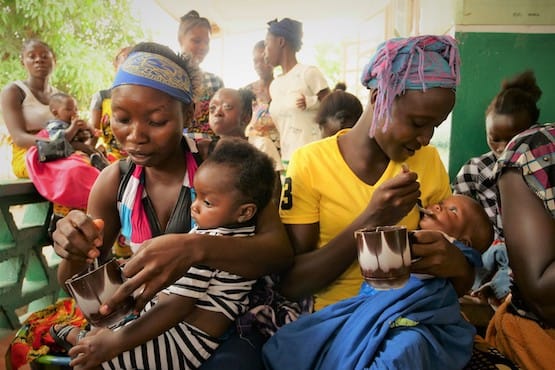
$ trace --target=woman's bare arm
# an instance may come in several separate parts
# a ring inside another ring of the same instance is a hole
[[[287,225],[290,240],[294,247],[296,253],[295,262],[292,268],[284,274],[281,284],[281,290],[284,295],[294,299],[309,296],[328,286],[336,280],[357,258],[357,251],[354,232],[360,228],[382,225],[393,225],[400,221],[414,206],[420,194],[415,173],[403,173],[392,179],[383,183],[374,193],[367,207],[353,222],[321,248],[317,248],[319,233],[319,224]]]
[[[202,264],[249,278],[256,278],[274,272],[279,272],[289,267],[293,261],[293,252],[287,235],[274,205],[270,203],[261,213],[258,218],[256,234],[248,238],[240,238],[202,235],[198,234],[172,234],[162,235],[144,242],[140,249],[124,267],[124,273],[128,278],[100,312],[109,313],[112,307],[116,307],[123,299],[131,294],[138,288],[142,288],[142,293],[136,296],[136,308],[140,309],[159,291],[175,281],[194,264]]]
[[[1,109],[3,117],[9,133],[14,143],[19,146],[24,148],[28,148],[34,145],[37,138],[34,134],[27,132],[25,120],[23,114],[22,102],[25,96],[24,92],[16,85],[12,83],[4,88],[1,94]]]
[[[90,113],[91,115],[91,125],[93,128],[94,129],[100,129],[101,114],[101,110],[99,109],[92,109]]]
[[[221,237],[210,237],[205,235],[200,239],[203,253],[199,262],[208,266],[233,273],[248,278],[256,278],[274,272],[282,271],[290,266],[293,261],[293,250],[284,227],[280,219],[275,205],[270,202],[258,216],[255,235],[248,238],[228,238],[224,242],[220,241]]]
[[[120,173],[118,164],[116,163],[104,169],[100,174],[92,188],[88,202],[88,214],[77,210],[72,211],[65,217],[58,221],[56,230],[53,234],[54,246],[56,253],[63,258],[58,268],[58,281],[63,284],[70,277],[86,268],[93,258],[98,257],[103,261],[110,257],[111,249],[120,229],[119,215],[117,209],[117,191]],[[93,223],[93,219],[101,219],[105,222],[103,230],[98,230],[97,226]]]
[[[309,296],[333,283],[355,260],[357,255],[354,231],[359,228],[363,227],[363,223],[353,223],[327,244],[321,248],[317,248],[319,229],[319,224],[286,225],[291,241],[295,247],[297,255],[294,264],[291,269],[283,275],[280,287],[282,294],[293,299],[298,299]]]
[[[555,265],[555,220],[546,210],[542,202],[530,189],[525,182],[519,170],[515,169],[506,169],[498,181],[502,219],[504,228],[505,239],[510,265],[514,273],[516,285],[529,307],[546,322],[551,325],[555,325]]]

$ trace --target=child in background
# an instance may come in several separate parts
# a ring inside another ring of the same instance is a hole
[[[418,369],[428,369],[463,368],[470,359],[475,328],[461,316],[457,294],[447,279],[418,275],[412,275],[408,283],[402,288],[382,291],[378,291],[363,283],[359,295],[328,306],[281,328],[263,347],[264,360],[267,369],[365,369],[405,368]],[[428,206],[419,223],[420,230],[435,230],[443,233],[470,259],[479,264],[481,252],[490,246],[493,236],[493,229],[487,215],[478,202],[464,195],[453,195],[436,204]]]
[[[322,133],[322,137],[334,136],[338,131],[347,128],[352,128],[362,114],[363,108],[359,99],[354,95],[337,88],[327,96],[321,102],[317,112],[315,120],[318,124]]]
[[[83,152],[90,160],[90,164],[99,170],[103,169],[110,164],[103,153],[95,148],[96,138],[92,130],[84,120],[78,118],[78,114],[77,103],[73,97],[64,93],[57,93],[52,96],[49,105],[50,109],[55,119],[47,121],[46,129],[50,140],[57,139],[60,135],[64,135],[75,151]]]
[[[248,295],[255,280],[251,280],[223,271],[200,265],[193,267],[179,280],[161,293],[147,305],[138,318],[113,331],[108,329],[95,329],[76,343],[81,329],[65,326],[57,327],[51,332],[59,343],[71,349],[70,354],[73,358],[71,366],[82,366],[88,368],[102,364],[104,368],[149,368],[170,369],[196,369],[213,353],[220,343],[219,339],[229,328],[237,316],[246,310],[248,303]],[[207,160],[198,168],[194,180],[196,197],[191,206],[191,215],[197,226],[190,232],[213,235],[240,236],[254,235],[257,213],[263,209],[271,199],[275,175],[271,159],[242,139],[223,139]],[[166,347],[167,351],[155,350]]]
[[[255,99],[255,95],[252,91],[245,89],[241,89],[237,90],[229,88],[221,88],[215,93],[210,102],[209,107],[209,124],[212,131],[220,138],[235,137],[245,139],[255,147],[269,156],[274,161],[274,169],[277,173],[275,187],[273,195],[274,204],[278,205],[281,193],[280,173],[284,170],[278,150],[271,140],[271,139],[265,136],[253,136],[245,137],[245,128],[250,121],[252,116],[252,105]],[[204,140],[205,143],[209,141],[209,145],[214,145],[214,141]],[[203,143],[198,143],[201,148],[205,147]],[[204,149],[210,151],[210,148]]]
[[[246,126],[245,134],[247,137],[254,136],[265,136],[271,139],[279,152],[280,147],[280,143],[279,133],[273,121],[269,112],[269,105],[271,101],[269,87],[274,78],[273,72],[274,68],[265,61],[264,54],[265,44],[264,40],[260,40],[254,45],[252,53],[252,58],[254,69],[258,75],[259,79],[245,86],[244,89],[252,91],[257,98],[253,104],[253,114],[251,122]]]
[[[453,182],[452,186],[454,194],[465,194],[480,202],[486,211],[493,225],[495,234],[493,245],[482,256],[484,266],[483,270],[478,270],[472,294],[497,307],[510,291],[510,285],[508,259],[504,242],[503,228],[498,206],[496,179],[493,170],[498,157],[502,154],[508,142],[515,136],[538,122],[539,114],[537,103],[543,91],[538,87],[533,71],[527,70],[502,83],[501,90],[494,98],[486,110],[486,127],[487,141],[490,151],[478,157],[472,158],[462,166]]]

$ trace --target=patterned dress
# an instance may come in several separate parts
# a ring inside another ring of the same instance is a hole
[[[244,88],[253,92],[257,97],[256,102],[253,106],[252,118],[245,130],[245,136],[249,137],[254,136],[260,136],[269,138],[274,144],[279,152],[280,146],[280,140],[279,133],[271,116],[269,110],[270,103],[268,98],[264,99],[264,95],[259,92],[261,88],[257,86],[257,82],[254,82],[244,87]]]
[[[499,159],[495,168],[495,173],[498,178],[504,168],[518,168],[522,173],[524,179],[528,186],[542,201],[546,210],[555,219],[555,124],[547,124],[545,125],[536,125],[518,135],[507,146],[505,150]],[[512,285],[512,305],[516,308],[515,312],[519,313],[523,316],[538,321],[540,321],[534,314],[527,309],[515,284]]]
[[[497,159],[492,151],[478,157],[472,158],[462,166],[452,184],[453,193],[466,195],[471,197],[480,202],[488,215],[494,227],[494,236],[495,240],[503,240],[502,220],[497,205],[497,189],[496,180],[494,174],[494,169]]]
[[[214,135],[214,134],[208,123],[209,113],[209,104],[211,99],[215,92],[224,86],[223,80],[216,75],[208,72],[202,72],[202,82],[199,96],[195,103],[195,114],[194,119],[191,125],[187,130],[187,133],[195,133],[204,134],[205,137]]]
[[[101,90],[94,95],[91,103],[90,110],[96,110],[101,111],[99,141],[97,146],[101,145],[105,147],[108,160],[112,162],[127,156],[113,135],[110,123],[111,115],[111,90]]]

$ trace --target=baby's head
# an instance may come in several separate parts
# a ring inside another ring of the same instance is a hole
[[[518,134],[538,122],[540,112],[536,102],[541,98],[542,92],[538,85],[533,71],[529,70],[515,76],[508,80],[503,81],[500,92],[494,98],[486,110],[486,126],[487,144],[496,156],[500,156],[511,139]]]
[[[475,200],[465,195],[456,194],[450,196],[437,204],[431,205],[426,208],[434,214],[429,215],[423,214],[419,224],[420,228],[426,230],[439,230],[475,249],[481,253],[487,249],[493,241],[493,227],[489,218],[483,207]]]
[[[334,136],[339,130],[353,127],[358,120],[362,113],[363,109],[361,102],[356,96],[347,92],[341,90],[337,90],[329,94],[323,99],[317,112],[315,120],[318,124],[322,132],[322,137]]]
[[[67,123],[70,124],[73,117],[76,117],[78,113],[77,104],[76,100],[71,96],[67,94],[59,92],[52,95],[49,104],[49,108],[54,117]]]
[[[243,137],[246,126],[250,121],[252,116],[252,105],[255,100],[255,95],[249,90],[244,89],[220,88],[211,99],[209,105],[209,125],[216,135],[223,137]]]
[[[194,180],[194,186],[196,197],[191,207],[191,215],[200,228],[206,229],[244,223],[251,220],[259,210],[263,209],[269,202],[273,193],[276,175],[273,162],[267,155],[256,148],[243,139],[233,138],[226,138],[219,141],[216,148],[197,170]]]

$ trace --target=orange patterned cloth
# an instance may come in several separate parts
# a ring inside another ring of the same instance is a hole
[[[507,357],[524,369],[544,370],[553,369],[555,362],[555,328],[547,329],[543,328],[535,321],[514,314],[507,310],[512,299],[510,295],[501,306],[500,305],[489,324],[486,335],[486,339],[491,345],[496,347]]]
[[[57,324],[66,324],[75,326],[84,329],[88,324],[81,311],[72,298],[64,298],[52,305],[31,314],[17,333],[10,346],[8,356],[12,369],[16,370],[39,357],[47,354],[60,353],[65,351],[57,345],[49,332],[50,327]]]

